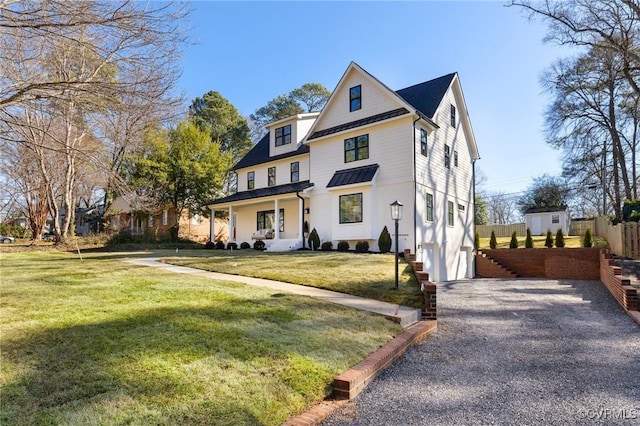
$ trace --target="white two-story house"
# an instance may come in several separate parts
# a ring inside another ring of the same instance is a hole
[[[384,226],[392,232],[394,228],[389,206],[396,199],[404,205],[404,213],[399,225],[399,250],[409,249],[416,254],[433,281],[447,281],[473,276],[474,205],[474,164],[479,156],[458,76],[454,73],[396,91],[392,90],[352,61],[343,75],[321,113],[300,114],[268,125],[269,133],[233,168],[238,176],[238,193],[210,202],[211,210],[228,209],[230,217],[230,240],[240,243],[263,237],[269,250],[293,250],[303,246],[308,231],[315,228],[322,241],[348,241],[352,248],[361,240],[367,240],[372,251],[377,251],[377,241]]]

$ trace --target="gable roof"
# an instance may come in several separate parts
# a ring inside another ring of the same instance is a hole
[[[336,171],[327,185],[327,188],[347,185],[366,182],[370,182],[374,177],[379,167],[378,163],[344,170]]]
[[[246,155],[233,166],[231,170],[236,170],[272,161],[290,157],[307,153],[309,152],[308,146],[301,144],[299,145],[297,150],[270,157],[269,154],[269,148],[270,140],[269,133],[267,133]]]
[[[396,91],[396,93],[412,106],[430,118],[432,118],[457,73],[451,73],[441,77],[421,83]]]
[[[539,207],[534,207],[528,208],[525,212],[525,214],[542,213],[546,213],[559,212],[566,211],[568,207],[565,205],[563,206]]]

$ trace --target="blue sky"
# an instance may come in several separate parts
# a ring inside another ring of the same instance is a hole
[[[543,135],[543,114],[548,102],[539,82],[540,73],[556,60],[569,54],[568,50],[541,43],[547,29],[541,22],[531,22],[516,8],[508,8],[496,1],[347,2],[335,1],[311,2],[244,2],[194,1],[190,32],[193,43],[185,54],[183,74],[178,88],[190,100],[211,90],[218,91],[246,117],[273,98],[309,82],[319,82],[332,91],[349,63],[354,61],[395,91],[455,71],[459,74],[481,156],[478,166],[488,178],[483,189],[492,192],[516,193],[527,189],[533,178],[545,174],[559,174],[561,169],[560,152],[548,148]]]

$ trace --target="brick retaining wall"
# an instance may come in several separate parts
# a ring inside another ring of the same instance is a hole
[[[481,250],[486,255],[521,277],[560,279],[573,279],[600,280],[599,254],[600,249],[582,248],[554,248],[550,249],[507,249]],[[478,256],[477,261],[483,276],[487,276],[482,267],[482,260]]]
[[[630,285],[630,280],[621,278],[622,270],[619,266],[614,266],[614,261],[611,259],[602,251],[600,254],[600,280],[609,291],[617,302],[627,311],[639,311],[638,293],[636,289]]]

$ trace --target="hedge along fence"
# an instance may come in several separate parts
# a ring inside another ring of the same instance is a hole
[[[515,231],[517,236],[526,236],[526,228],[527,228],[525,223],[519,223],[517,224],[511,224],[503,225],[499,224],[485,225],[476,225],[476,231],[481,238],[490,238],[492,230],[495,232],[496,237],[511,237]]]

